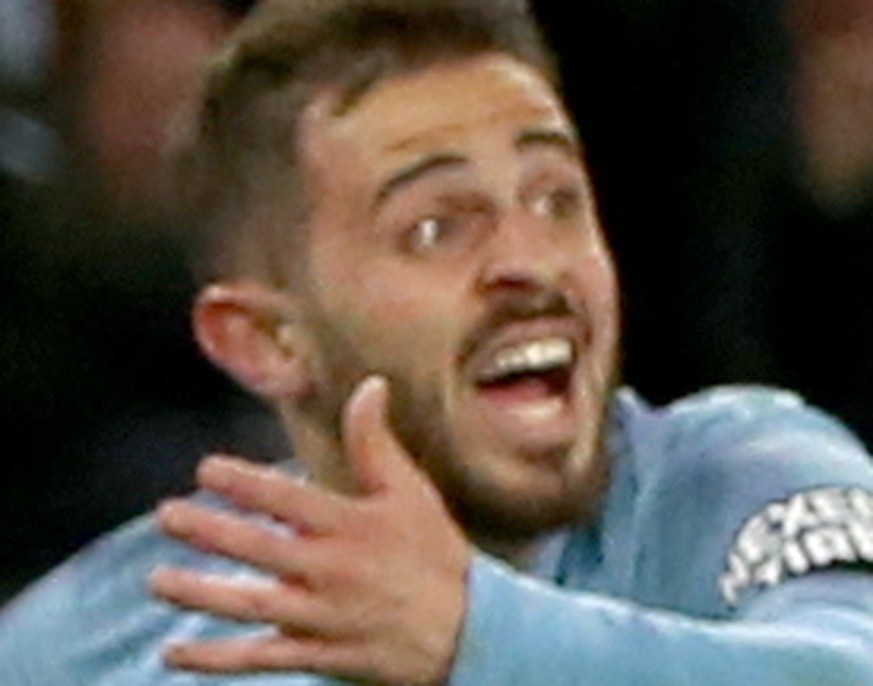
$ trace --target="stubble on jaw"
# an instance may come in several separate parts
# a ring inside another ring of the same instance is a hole
[[[358,383],[370,374],[382,374],[388,379],[391,389],[389,415],[391,425],[402,445],[435,484],[453,515],[474,542],[487,544],[488,548],[513,550],[545,534],[567,526],[584,526],[597,517],[601,500],[609,482],[611,459],[607,448],[608,412],[611,398],[617,386],[616,351],[611,352],[607,365],[606,380],[597,405],[597,418],[582,418],[592,430],[588,438],[541,458],[544,462],[560,466],[573,459],[583,464],[584,477],[571,468],[555,477],[564,481],[557,487],[555,495],[547,498],[532,498],[504,492],[477,473],[474,460],[465,460],[461,448],[449,429],[439,385],[435,381],[430,389],[400,373],[370,363],[353,341],[324,315],[317,313],[311,322],[316,333],[321,357],[316,392],[302,406],[328,432],[335,447],[331,468],[340,471],[347,469],[342,436],[342,417],[345,403]],[[540,316],[564,316],[578,314],[570,304],[558,298],[540,298],[536,304],[503,304],[493,307],[472,330],[461,350],[473,350],[503,325]]]
[[[424,466],[443,494],[453,515],[472,540],[486,547],[496,546],[510,550],[527,545],[532,541],[562,528],[570,526],[587,526],[597,518],[600,504],[609,482],[611,463],[606,437],[606,421],[601,418],[598,422],[598,431],[590,447],[576,446],[565,449],[556,449],[555,454],[541,456],[542,461],[558,466],[576,458],[584,464],[584,476],[568,471],[555,477],[560,483],[549,497],[533,497],[523,494],[502,492],[475,475],[465,463],[460,461],[434,461],[437,466],[428,469],[426,460]]]

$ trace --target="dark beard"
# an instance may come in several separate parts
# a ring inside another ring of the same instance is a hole
[[[568,484],[556,497],[546,500],[520,500],[517,495],[501,492],[467,467],[456,441],[448,430],[443,401],[435,384],[427,388],[419,388],[406,375],[367,359],[360,354],[358,346],[324,318],[319,317],[312,330],[317,330],[323,366],[322,376],[309,408],[332,433],[338,446],[342,446],[342,416],[345,403],[357,385],[370,374],[380,374],[388,378],[390,389],[389,417],[392,429],[407,452],[428,475],[438,489],[454,518],[474,542],[485,540],[513,545],[525,542],[551,531],[574,523],[581,524],[593,518],[608,477],[608,459],[603,446],[604,416],[598,418],[599,432],[592,446],[582,446],[583,450],[593,450],[590,477],[580,484]],[[518,306],[500,308],[468,340],[468,350],[489,331],[508,321],[541,315],[546,308],[541,304],[521,313]],[[563,303],[550,301],[548,314],[565,314]],[[604,391],[602,415],[605,411],[612,388]],[[570,455],[554,455],[555,464],[568,459]],[[338,460],[346,460],[345,453],[337,455]]]
[[[602,420],[591,455],[585,458],[589,466],[586,479],[574,484],[570,479],[554,498],[544,499],[521,498],[516,494],[505,493],[476,475],[462,460],[455,459],[444,449],[440,452],[438,445],[422,445],[419,438],[419,462],[436,485],[455,519],[474,542],[488,541],[509,548],[529,542],[545,534],[570,525],[585,525],[597,516],[602,496],[608,484],[610,460],[605,448],[604,425]],[[542,456],[545,461],[558,464],[571,459],[571,451],[581,449],[575,445],[554,455]]]
[[[419,467],[425,471],[441,494],[450,512],[461,527],[474,542],[491,541],[513,546],[526,542],[543,534],[568,525],[588,521],[593,517],[606,481],[607,462],[598,437],[596,463],[591,470],[591,478],[579,485],[568,485],[558,497],[547,501],[521,500],[516,495],[497,492],[493,484],[481,482],[460,457],[460,449],[445,425],[442,399],[435,393],[425,393],[415,389],[408,379],[383,369],[364,369],[362,359],[354,366],[361,365],[356,371],[349,369],[350,355],[344,355],[342,365],[346,370],[340,372],[337,366],[331,367],[338,372],[332,388],[349,389],[344,393],[330,392],[332,424],[339,440],[342,404],[356,384],[370,373],[381,373],[389,379],[391,392],[389,413],[391,426],[401,444]],[[546,458],[558,462],[569,458],[565,455]]]
[[[515,494],[507,494],[476,475],[461,458],[460,447],[446,428],[441,399],[437,394],[416,393],[406,379],[392,379],[391,424],[402,444],[437,487],[454,518],[474,542],[489,541],[514,546],[569,525],[586,525],[598,516],[600,504],[609,482],[611,461],[607,445],[609,403],[618,384],[616,367],[604,392],[597,424],[598,430],[590,445],[577,445],[561,450],[564,454],[544,456],[545,461],[559,464],[571,459],[571,453],[576,450],[589,453],[584,460],[589,464],[587,478],[578,483],[568,482],[555,498],[522,500]]]

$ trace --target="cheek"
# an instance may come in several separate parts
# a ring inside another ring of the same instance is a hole
[[[335,293],[326,313],[336,327],[340,329],[345,340],[354,346],[368,367],[408,378],[429,376],[443,358],[448,337],[447,328],[436,298],[417,297],[397,283],[375,276],[359,281],[357,287],[343,288],[344,294]]]
[[[584,261],[581,272],[593,331],[593,353],[592,362],[595,366],[598,384],[605,385],[615,375],[620,332],[620,309],[617,277],[612,260],[606,250],[592,255]]]
[[[592,314],[601,326],[612,323],[613,326],[617,324],[619,306],[618,299],[618,284],[614,263],[608,251],[604,248],[598,248],[589,252],[580,265],[580,277],[585,290],[588,304],[592,310]]]
[[[341,238],[327,237],[312,251],[311,274],[319,309],[324,317],[342,332],[344,339],[354,344],[372,367],[419,377],[432,377],[454,358],[453,342],[458,338],[452,333],[461,330],[464,306],[462,286],[464,278],[456,272],[450,273],[399,256],[375,237],[364,245],[346,234]]]
[[[412,341],[427,343],[427,338],[450,329],[462,310],[456,287],[460,280],[456,275],[446,274],[444,270],[433,269],[410,260],[386,259],[375,261],[367,273],[360,275],[360,285],[356,288],[368,317],[380,317],[380,325],[391,329],[398,328]]]

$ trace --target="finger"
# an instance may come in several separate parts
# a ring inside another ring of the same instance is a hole
[[[282,521],[305,533],[328,533],[336,530],[343,518],[347,504],[342,497],[311,484],[306,484],[274,468],[256,464],[245,460],[223,456],[212,456],[202,461],[198,467],[197,480],[201,487],[219,493],[241,507],[260,512]]]
[[[388,414],[388,402],[389,392],[387,380],[380,376],[369,376],[357,387],[345,405],[343,420],[343,436],[345,448],[359,484],[365,493],[374,493],[384,489],[401,474],[410,469],[411,463],[404,448],[396,437],[390,425]]]
[[[174,668],[205,673],[226,674],[290,671],[310,672],[341,677],[366,676],[367,656],[354,644],[337,643],[316,639],[296,639],[271,634],[263,636],[176,644],[168,647],[164,654],[165,661]]]
[[[185,609],[204,612],[229,620],[251,623],[264,623],[281,626],[284,632],[333,633],[337,630],[335,614],[322,606],[301,587],[273,581],[248,579],[234,579],[175,568],[162,568],[154,572],[149,579],[150,590],[156,597]]]
[[[290,531],[280,531],[276,525],[270,528],[263,524],[243,519],[235,515],[200,506],[183,499],[165,501],[157,511],[157,523],[166,534],[206,552],[218,554],[253,566],[283,578],[298,578],[305,581],[318,573],[315,557],[312,553],[312,547],[304,544],[302,539]]]

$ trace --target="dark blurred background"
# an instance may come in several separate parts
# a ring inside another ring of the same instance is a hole
[[[533,0],[562,60],[570,107],[578,117],[625,286],[626,380],[659,403],[716,383],[766,383],[792,388],[845,420],[868,444],[873,443],[873,300],[870,286],[873,240],[873,0]],[[243,0],[0,0],[0,355],[0,394],[5,421],[0,506],[0,600],[108,528],[151,507],[160,497],[190,489],[192,468],[206,451],[231,450],[262,460],[285,457],[289,449],[266,412],[200,359],[189,336],[187,315],[194,289],[185,262],[187,222],[174,206],[159,173],[162,158],[185,128],[198,87],[199,67],[251,4]]]

